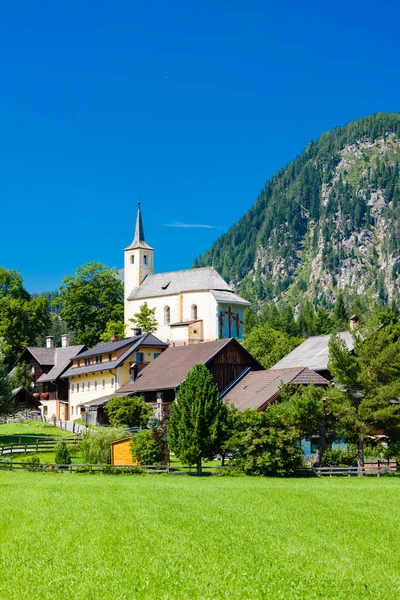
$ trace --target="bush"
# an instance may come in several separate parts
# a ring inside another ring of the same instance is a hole
[[[165,456],[164,445],[162,438],[162,431],[157,428],[146,430],[144,430],[138,433],[132,438],[131,445],[132,458],[134,463],[146,465],[156,465],[161,464]]]
[[[40,465],[40,457],[36,454],[34,454],[27,457],[22,461],[26,463],[32,468],[38,468]]]
[[[355,446],[349,446],[347,450],[341,448],[327,449],[323,454],[321,462],[321,466],[350,466],[357,465],[357,452]]]
[[[55,449],[55,463],[61,465],[67,465],[71,464],[72,460],[71,459],[71,455],[66,442],[62,440],[56,444]]]
[[[153,408],[140,397],[134,396],[135,397],[122,396],[111,398],[106,407],[110,422],[113,427],[127,427],[131,428],[138,427],[145,427],[150,417],[153,413]]]
[[[248,409],[242,413],[238,423],[237,441],[239,454],[230,463],[247,474],[254,475],[277,476],[286,476],[291,475],[303,465],[303,454],[302,449],[296,446],[299,434],[296,428],[287,425],[284,420],[275,411],[267,409],[264,413]]]
[[[127,436],[126,430],[119,428],[105,428],[103,429],[90,430],[84,437],[80,444],[80,448],[83,454],[84,460],[86,463],[95,464],[111,464],[111,442],[115,440],[121,439]]]

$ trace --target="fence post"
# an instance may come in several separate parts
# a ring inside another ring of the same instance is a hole
[[[36,443],[36,452],[38,452],[38,444],[39,440],[37,438]]]

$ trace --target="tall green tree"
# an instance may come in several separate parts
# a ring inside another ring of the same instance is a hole
[[[158,323],[155,314],[156,309],[148,306],[147,302],[144,302],[140,307],[139,312],[135,313],[133,318],[129,319],[133,326],[141,329],[143,333],[154,333],[158,327]]]
[[[15,389],[21,386],[26,388],[28,390],[32,390],[33,386],[31,374],[29,366],[26,362],[22,362],[17,364],[11,372],[9,376],[10,384],[12,389]]]
[[[349,316],[345,301],[344,300],[343,293],[340,291],[337,296],[335,305],[334,310],[334,318],[336,325],[340,329],[344,330],[348,329],[348,324]]]
[[[262,324],[252,329],[249,335],[244,338],[243,345],[265,368],[269,368],[290,352],[301,343],[301,339],[291,336],[286,333],[272,329],[268,324]]]
[[[0,268],[0,335],[4,340],[3,350],[5,355],[4,362],[8,369],[12,367],[18,357],[27,345],[34,345],[37,337],[48,332],[50,325],[50,319],[48,301],[42,296],[33,299],[23,287],[23,281],[18,272]]]
[[[202,473],[202,460],[211,459],[220,451],[224,436],[223,425],[226,418],[226,408],[220,399],[219,392],[208,369],[203,364],[198,363],[188,373],[185,381],[181,384],[178,395],[173,404],[168,426],[168,437],[171,450],[176,453],[183,462],[192,465],[196,465],[198,474]]]
[[[59,296],[54,302],[61,305],[60,317],[66,321],[68,328],[74,332],[74,338],[76,343],[84,344],[91,347],[98,343],[107,323],[111,320],[118,321],[123,321],[123,285],[117,277],[117,271],[97,262],[92,262],[78,268],[74,276],[70,275],[65,277],[59,291]]]
[[[116,335],[119,339],[123,339],[125,336],[125,326],[123,321],[117,321],[111,320],[107,322],[104,332],[100,335],[100,341],[105,343],[109,341],[113,335]]]
[[[382,430],[392,439],[400,439],[400,407],[397,402],[400,397],[400,320],[389,316],[386,324],[371,323],[354,333],[354,351],[350,353],[344,341],[337,336],[332,336],[329,345],[329,362],[328,367],[338,387],[336,400],[331,403],[332,410],[350,440],[356,443],[358,448],[358,463],[361,468],[364,463],[364,445],[366,437]]]
[[[0,337],[0,415],[6,414],[11,411],[11,388],[7,367],[4,362],[5,357],[4,348],[4,339]]]

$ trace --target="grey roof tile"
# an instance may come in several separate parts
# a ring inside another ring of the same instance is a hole
[[[148,275],[139,287],[132,290],[129,296],[129,300],[171,295],[186,291],[217,290],[232,291],[230,287],[212,266],[192,269],[161,273]]]
[[[37,380],[39,383],[53,381],[60,377],[70,364],[73,358],[80,353],[80,351],[86,346],[82,345],[77,345],[75,346],[70,346],[58,348],[53,348],[54,352],[54,361],[55,363],[48,373],[43,373]]]

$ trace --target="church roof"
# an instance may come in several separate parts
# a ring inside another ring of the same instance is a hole
[[[141,215],[140,202],[139,200],[138,205],[138,209],[136,223],[134,238],[130,246],[129,245],[125,250],[138,248],[143,248],[153,250],[145,241],[144,231],[142,219]]]
[[[144,280],[140,286],[132,290],[127,300],[143,299],[153,297],[174,295],[182,292],[197,291],[207,291],[211,290],[216,293],[224,292],[227,297],[231,298],[235,297],[237,302],[244,304],[249,304],[246,300],[242,299],[233,292],[229,286],[213,267],[203,267],[185,270],[168,272],[148,275]]]

